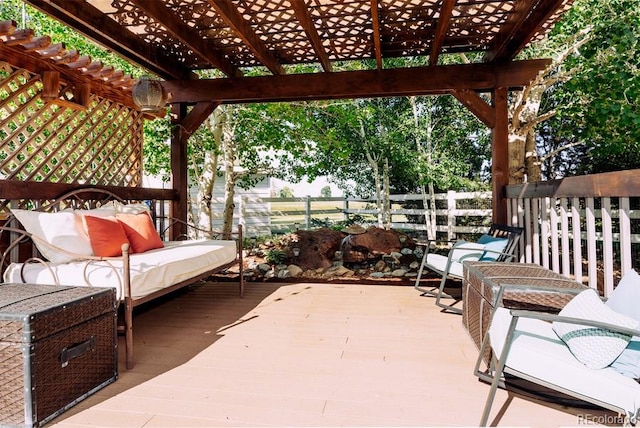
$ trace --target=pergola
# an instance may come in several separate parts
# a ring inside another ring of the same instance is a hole
[[[530,42],[545,35],[571,4],[570,0],[166,0],[25,0],[30,4],[82,33],[105,47],[157,75],[170,98],[172,119],[176,126],[172,136],[172,184],[178,196],[172,203],[173,217],[187,218],[187,173],[186,140],[220,103],[241,103],[396,96],[452,94],[492,130],[493,221],[504,223],[508,217],[503,187],[508,184],[508,91],[528,84],[550,61],[545,59],[517,61],[516,56]],[[394,68],[388,58],[428,57],[428,66],[409,68]],[[442,65],[442,58],[457,53],[478,53],[479,61],[471,64]],[[371,67],[361,71],[343,71],[347,62],[365,60]],[[303,74],[289,72],[289,65],[308,64],[313,71]],[[197,71],[216,70],[221,77],[210,79],[199,79]],[[117,95],[124,104],[131,105],[128,83],[120,85],[125,95]],[[85,78],[89,63],[77,67],[76,75]],[[249,68],[261,70],[258,77],[244,77]],[[105,96],[114,93],[112,85],[101,91]],[[94,92],[101,84],[91,81]],[[488,103],[480,93],[491,95]]]

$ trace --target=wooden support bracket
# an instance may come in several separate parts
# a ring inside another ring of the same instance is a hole
[[[78,83],[73,88],[73,95],[71,99],[67,99],[64,94],[61,94],[60,75],[59,71],[43,71],[41,76],[42,84],[41,99],[47,102],[75,110],[86,110],[89,104],[91,93],[91,88],[89,84],[85,83]]]

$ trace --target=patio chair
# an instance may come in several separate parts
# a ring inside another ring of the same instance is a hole
[[[503,374],[507,374],[615,412],[626,416],[628,421],[635,423],[640,414],[640,383],[630,377],[621,374],[610,367],[592,369],[579,362],[553,331],[551,321],[570,323],[618,332],[629,335],[640,335],[640,331],[602,322],[560,316],[548,313],[498,308],[495,313],[490,331],[492,349],[499,357],[481,420],[480,426],[486,426],[498,386],[504,386]]]
[[[637,304],[640,294],[640,277],[635,271],[629,270],[605,303],[594,289],[587,289],[578,293],[557,313],[512,309],[497,307],[493,314],[488,334],[484,338],[476,364],[475,373],[480,379],[491,384],[479,426],[486,426],[498,387],[509,385],[527,384],[525,390],[536,390],[536,384],[542,388],[546,397],[565,405],[585,407],[586,403],[617,412],[624,417],[624,424],[636,424],[640,418],[640,317],[640,308]],[[492,355],[486,370],[480,370],[488,346]],[[558,290],[559,294],[569,292],[573,295],[574,290]],[[507,391],[511,394],[511,386],[506,386]]]
[[[508,262],[512,260],[520,238],[524,229],[519,227],[496,224],[490,226],[490,230],[475,242],[459,241],[454,244],[446,256],[430,252],[430,245],[433,241],[425,243],[425,249],[421,264],[415,284],[415,288],[422,292],[423,296],[428,295],[436,297],[436,305],[444,309],[455,313],[462,314],[462,310],[454,306],[459,300],[448,294],[444,290],[447,279],[463,280],[463,261],[489,261]],[[438,288],[425,288],[420,286],[420,281],[425,268],[435,272],[442,277]],[[451,305],[440,302],[442,298],[456,299]]]

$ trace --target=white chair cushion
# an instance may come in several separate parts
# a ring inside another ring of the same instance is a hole
[[[427,256],[425,267],[426,266],[442,275],[445,271],[448,257],[442,255],[429,253]],[[449,269],[449,275],[458,277],[462,278],[463,272],[463,267],[461,263],[453,261]]]
[[[630,270],[624,274],[622,278],[605,304],[618,313],[631,317],[640,323],[640,275],[634,270]],[[615,369],[621,373],[634,379],[640,379],[640,337],[634,336],[620,355],[611,365]]]
[[[463,277],[463,261],[474,261],[479,260],[483,253],[486,245],[463,241],[458,241],[450,251],[452,262],[448,272],[450,276],[461,278]],[[433,253],[429,253],[427,256],[425,266],[442,274],[445,272],[448,259],[448,255],[446,256]]]
[[[538,320],[521,318],[518,322],[514,339],[506,363],[507,367],[548,383],[626,410],[630,416],[635,416],[640,409],[640,384],[632,379],[619,373],[611,367],[600,369],[590,369],[576,359],[568,348],[554,332],[550,323]],[[496,356],[500,357],[512,317],[508,309],[497,307],[489,331],[491,346]]]

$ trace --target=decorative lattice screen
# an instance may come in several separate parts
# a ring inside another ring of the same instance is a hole
[[[92,94],[87,109],[75,109],[42,100],[40,96],[42,85],[40,76],[0,61],[0,179],[121,186],[139,186],[141,182],[142,160],[143,121],[140,113],[133,109]],[[63,86],[61,93],[66,96],[70,89]]]

